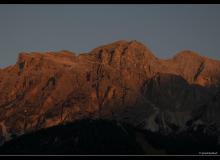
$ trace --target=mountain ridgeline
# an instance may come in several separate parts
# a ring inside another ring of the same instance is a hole
[[[0,142],[2,144],[16,137],[43,129],[85,119],[100,119],[117,121],[117,123],[125,123],[143,131],[142,133],[149,132],[166,136],[187,133],[190,131],[195,132],[200,129],[206,135],[217,137],[216,142],[220,141],[220,61],[208,58],[188,50],[177,53],[173,58],[164,60],[156,57],[149,49],[139,42],[135,41],[119,41],[96,48],[88,53],[77,54],[67,51],[39,53],[34,52],[30,53],[20,53],[16,64],[0,70]]]

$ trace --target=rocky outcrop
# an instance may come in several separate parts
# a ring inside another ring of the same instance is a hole
[[[87,118],[99,118],[99,117],[126,122],[136,126],[154,131],[162,131],[166,133],[182,130],[187,127],[186,123],[196,117],[198,112],[206,104],[214,116],[213,121],[219,123],[217,113],[209,108],[218,108],[219,103],[216,99],[220,80],[220,62],[199,55],[191,51],[184,51],[179,53],[171,59],[167,60],[163,60],[155,57],[151,51],[138,41],[118,41],[113,43],[96,48],[90,52],[78,55],[68,51],[37,53],[21,53],[16,64],[0,70],[0,132],[2,141],[10,139],[13,135],[17,135],[71,121]],[[198,118],[204,121],[208,121],[205,117],[205,113]]]

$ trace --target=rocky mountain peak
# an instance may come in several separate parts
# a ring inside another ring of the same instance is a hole
[[[17,65],[20,71],[21,70],[25,68],[27,68],[26,69],[38,66],[42,67],[45,66],[51,66],[56,65],[54,66],[67,65],[72,65],[77,58],[76,54],[72,52],[64,50],[56,52],[34,52],[28,53],[24,52],[20,53],[17,61]]]
[[[201,56],[199,53],[189,50],[184,50],[182,51],[177,53],[173,58],[175,60],[179,61],[183,61],[194,60],[201,61],[206,57]]]
[[[95,58],[97,60],[101,62],[106,64],[113,65],[122,66],[128,64],[126,65],[131,65],[141,63],[143,63],[147,61],[155,60],[156,58],[150,50],[141,43],[137,41],[133,40],[134,41],[128,41],[120,40],[122,41],[117,41],[113,43],[101,46],[97,48],[90,52]]]

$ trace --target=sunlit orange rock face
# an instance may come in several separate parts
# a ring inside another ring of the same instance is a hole
[[[220,61],[209,59],[191,51],[182,51],[172,58],[167,60],[163,60],[155,57],[153,53],[141,43],[136,41],[118,41],[113,43],[96,48],[89,53],[77,54],[67,51],[40,53],[20,53],[16,64],[0,70],[0,133],[2,142],[9,139],[14,135],[18,135],[66,122],[84,118],[102,118],[115,119],[119,121],[124,121],[133,125],[154,131],[162,130],[171,131],[170,123],[177,126],[184,128],[187,121],[192,120],[201,108],[206,106],[206,112],[198,113],[203,124],[213,120],[220,125],[220,121],[217,114],[220,113],[219,104],[218,100],[212,100],[219,94],[220,70]]]

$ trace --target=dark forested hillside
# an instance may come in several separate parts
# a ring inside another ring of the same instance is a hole
[[[144,153],[142,149],[135,139],[135,132],[131,128],[117,124],[116,122],[107,121],[103,120],[93,120],[85,119],[77,122],[53,127],[47,129],[43,129],[34,133],[27,134],[19,137],[7,143],[0,148],[0,154],[142,154]]]

